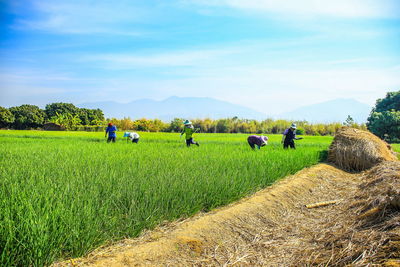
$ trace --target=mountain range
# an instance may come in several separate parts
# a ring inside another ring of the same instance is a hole
[[[365,122],[371,110],[371,106],[357,101],[353,99],[337,99],[325,102],[301,107],[289,112],[274,115],[262,113],[247,107],[211,98],[203,97],[178,97],[174,96],[160,101],[149,99],[141,99],[126,103],[119,103],[111,101],[103,102],[95,102],[78,104],[77,106],[83,108],[100,108],[104,113],[107,118],[120,118],[129,117],[132,119],[146,118],[151,119],[160,119],[164,121],[169,121],[175,118],[209,118],[216,119],[234,117],[236,116],[240,118],[262,120],[268,118],[295,120],[306,120],[313,123],[322,122],[344,122],[349,114],[356,122],[361,123]]]
[[[120,118],[129,117],[132,119],[146,118],[151,119],[160,119],[164,121],[169,121],[175,118],[211,118],[215,119],[232,117],[237,116],[241,118],[254,119],[260,120],[265,119],[266,114],[254,110],[250,108],[211,98],[189,97],[179,97],[173,96],[161,101],[146,99],[140,99],[124,104],[110,101],[106,102],[102,102],[84,103],[76,106],[83,108],[100,108],[105,114],[106,118]]]

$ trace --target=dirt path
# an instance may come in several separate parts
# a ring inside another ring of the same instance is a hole
[[[301,171],[250,197],[228,206],[205,214],[201,214],[187,220],[154,230],[145,234],[140,238],[122,241],[112,246],[100,249],[83,258],[55,264],[55,266],[169,266],[205,265],[203,266],[250,265],[287,266],[296,265],[296,260],[305,247],[312,249],[314,242],[318,238],[318,228],[324,219],[335,220],[335,210],[347,200],[355,191],[356,187],[360,180],[360,175],[347,173],[327,164],[320,164]],[[338,200],[336,204],[320,208],[308,209],[304,205],[329,200]],[[309,263],[313,262],[314,255],[310,255]]]

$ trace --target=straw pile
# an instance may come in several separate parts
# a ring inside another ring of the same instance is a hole
[[[382,163],[362,175],[362,181],[354,195],[341,207],[336,211],[335,216],[323,220],[318,231],[314,233],[314,239],[318,245],[311,249],[305,249],[299,253],[301,264],[344,266],[353,264],[359,266],[375,265],[382,266],[400,266],[400,162],[388,161]],[[312,259],[309,255],[315,255]]]
[[[387,160],[397,160],[396,156],[391,150],[390,145],[380,139],[376,136],[369,132],[347,127],[342,127],[337,133],[329,149],[328,156],[328,160],[336,165],[340,168],[349,171],[362,171],[368,169],[381,162]]]

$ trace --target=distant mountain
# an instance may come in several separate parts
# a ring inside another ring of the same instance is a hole
[[[161,101],[159,101],[148,99],[142,99],[123,104],[115,102],[101,102],[85,103],[77,105],[78,107],[85,108],[100,108],[104,112],[106,117],[109,118],[113,117],[118,118],[130,117],[132,119],[147,118],[152,119],[156,118],[166,121],[172,120],[174,118],[188,118],[192,119],[197,118],[209,118],[216,119],[236,116],[240,118],[253,119],[261,120],[266,118],[266,114],[256,111],[246,107],[210,98],[186,97],[179,97],[173,96]]]
[[[283,113],[276,116],[276,118],[292,120],[306,120],[309,122],[317,123],[319,122],[323,123],[332,122],[344,122],[349,114],[357,123],[365,123],[370,112],[372,107],[366,104],[357,101],[353,99],[337,99],[325,102],[301,107],[294,110],[290,112]]]

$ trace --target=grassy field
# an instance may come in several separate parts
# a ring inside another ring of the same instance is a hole
[[[400,158],[400,144],[391,144],[392,147],[394,151],[399,153],[398,156],[399,160]]]
[[[43,266],[64,258],[82,256],[101,244],[126,237],[135,237],[144,229],[151,228],[162,222],[189,216],[200,211],[206,211],[239,199],[271,184],[280,178],[317,163],[323,158],[332,137],[307,137],[297,142],[298,150],[286,151],[281,148],[280,136],[270,136],[270,144],[260,150],[252,151],[246,141],[247,135],[235,134],[199,134],[195,136],[202,146],[186,148],[183,139],[179,139],[179,134],[161,133],[142,133],[139,144],[128,143],[120,137],[116,144],[107,144],[102,133],[70,132],[0,131],[0,265]]]
[[[400,144],[391,144],[392,147],[394,151],[399,152],[400,152]]]

